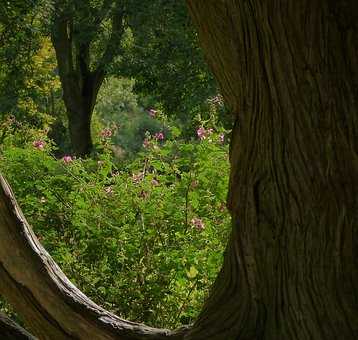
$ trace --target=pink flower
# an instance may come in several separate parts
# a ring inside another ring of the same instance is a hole
[[[141,172],[137,173],[139,174],[132,174],[132,180],[134,184],[138,184],[143,180],[144,176],[145,175]]]
[[[191,221],[192,226],[196,228],[197,230],[202,231],[205,227],[205,226],[202,220],[198,218],[193,218]]]
[[[157,110],[156,110],[152,108],[151,108],[147,110],[149,115],[151,116],[149,117],[155,118],[156,114],[157,114]]]
[[[110,128],[107,128],[103,129],[100,133],[101,137],[106,138],[108,138],[112,136],[112,134],[113,134],[111,129]]]
[[[152,178],[151,183],[153,186],[158,186],[159,184],[159,182],[155,179],[153,179]]]
[[[62,161],[66,164],[68,164],[72,162],[73,160],[73,158],[69,155],[65,155],[64,157],[63,155]]]
[[[200,140],[202,140],[206,138],[206,132],[204,128],[203,127],[199,127],[197,130],[197,136],[198,136]]]
[[[148,138],[145,138],[143,142],[143,147],[146,148],[150,147],[150,142]]]
[[[40,150],[43,150],[46,144],[44,141],[40,140],[37,140],[32,143],[34,147]]]
[[[204,127],[199,127],[197,130],[197,134],[200,140],[204,140],[205,139],[214,132],[213,128],[210,128],[206,130]]]
[[[155,133],[154,138],[159,141],[160,140],[164,140],[164,136],[163,132],[157,132],[159,133]]]
[[[223,144],[225,140],[225,136],[222,132],[219,136],[219,142]]]

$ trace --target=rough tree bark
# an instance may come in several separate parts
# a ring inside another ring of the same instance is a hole
[[[300,340],[358,339],[358,270],[357,266],[358,244],[358,79],[357,2],[353,0],[303,0],[299,1],[275,0],[187,0],[209,62],[221,86],[223,94],[236,117],[231,144],[231,172],[228,202],[233,220],[233,230],[227,248],[223,267],[199,318],[192,327],[176,332],[156,330],[121,320],[94,305],[69,283],[37,241],[17,207],[5,182],[0,199],[0,293],[8,299],[20,313],[34,333],[42,339],[102,339],[175,338],[179,339]]]
[[[90,15],[74,5],[74,9],[66,7],[66,3],[62,1],[56,1],[56,8],[51,37],[56,54],[57,64],[63,92],[63,99],[66,107],[71,143],[74,154],[78,156],[87,156],[91,151],[93,146],[91,135],[91,120],[98,93],[106,74],[106,68],[108,64],[112,62],[119,50],[120,40],[124,30],[123,23],[124,12],[121,1],[104,1],[102,9],[97,13],[97,17],[92,18],[90,29],[88,32],[78,31],[79,27],[74,28],[75,17]],[[94,42],[94,38],[103,20],[111,15],[112,27],[111,35],[108,41],[105,50],[97,62],[91,59],[91,46]]]
[[[358,44],[358,2],[354,0],[302,0],[298,1],[276,0],[221,1],[187,0],[207,59],[219,82],[224,96],[236,117],[231,144],[231,177],[228,203],[233,217],[233,230],[225,257],[225,262],[211,295],[190,334],[193,339],[298,339],[303,340],[358,339]]]

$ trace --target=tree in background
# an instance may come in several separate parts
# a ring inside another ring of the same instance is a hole
[[[62,85],[64,102],[66,106],[70,136],[73,150],[76,155],[81,156],[88,155],[92,148],[91,129],[91,119],[98,92],[107,72],[107,67],[119,53],[121,39],[125,25],[125,2],[104,0],[100,2],[82,1],[75,2],[69,1],[55,1],[54,6],[54,16],[51,36],[56,53],[59,73]]]
[[[169,1],[159,0],[148,2],[133,0],[128,19],[132,37],[124,52],[124,57],[119,64],[120,73],[136,79],[135,88],[136,92],[146,95],[154,96],[167,113],[180,119],[185,126],[189,128],[192,116],[199,112],[207,111],[206,102],[208,98],[215,96],[218,92],[216,84],[204,60],[202,52],[199,47],[197,35],[189,16],[184,1]]]
[[[56,73],[57,64],[51,41],[46,35],[46,28],[43,21],[46,9],[41,7],[47,0],[29,0],[5,2],[0,4],[0,34],[1,38],[0,53],[0,121],[5,122],[9,120],[14,121],[13,128],[22,130],[25,126],[29,129],[42,129],[48,131],[52,138],[63,148],[63,135],[66,131],[63,121],[64,108],[61,98],[61,84]],[[1,136],[1,140],[12,131],[6,129]]]
[[[29,97],[31,92],[26,84],[33,71],[32,59],[38,50],[40,43],[40,35],[38,31],[34,29],[33,23],[36,19],[37,1],[13,1],[9,2],[1,2],[0,7],[0,114],[10,113],[20,119],[24,117],[28,120],[33,121],[35,126],[38,117],[31,117],[22,103]]]

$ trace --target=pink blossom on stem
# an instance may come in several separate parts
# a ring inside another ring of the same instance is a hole
[[[62,161],[66,164],[68,164],[72,162],[73,160],[73,159],[70,155],[66,155],[62,157]]]
[[[153,179],[152,178],[151,183],[153,186],[158,186],[159,184],[159,182],[155,179]]]
[[[197,130],[197,136],[198,136],[200,140],[202,140],[206,138],[206,131],[203,127],[199,127]]]
[[[159,141],[165,140],[164,139],[164,133],[162,132],[157,132],[159,133],[155,133],[154,138]]]
[[[46,144],[44,141],[40,140],[37,140],[32,143],[34,147],[40,150],[43,150]]]
[[[150,117],[155,118],[157,113],[157,110],[156,110],[152,108],[148,109],[147,111]]]
[[[205,227],[205,226],[202,220],[198,218],[193,218],[191,221],[192,226],[196,228],[197,230],[202,231]]]
[[[222,132],[219,136],[219,142],[223,144],[225,140],[225,136]]]
[[[132,174],[132,180],[134,184],[138,184],[143,180],[144,176],[145,175],[141,172],[137,173],[139,174]]]
[[[143,142],[143,147],[146,148],[150,147],[150,142],[148,138],[145,138]]]
[[[107,128],[103,129],[100,133],[101,137],[106,138],[108,138],[112,136],[112,134],[113,134],[111,129],[110,128]]]

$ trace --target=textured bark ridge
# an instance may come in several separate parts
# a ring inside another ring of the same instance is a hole
[[[236,116],[236,123],[232,134],[229,206],[232,212],[234,228],[225,258],[225,262],[211,295],[190,334],[193,339],[298,339],[303,340],[358,339],[358,44],[358,2],[318,0],[225,1],[187,0],[189,7],[208,61],[218,80],[227,103]]]
[[[121,319],[98,306],[77,289],[67,278],[37,240],[16,202],[14,196],[4,178],[0,176],[1,185],[0,194],[0,295],[6,298],[25,321],[26,325],[32,333],[40,339],[56,340],[81,339],[181,339],[186,330],[171,331],[163,329],[156,329]],[[4,336],[0,327],[0,339]]]
[[[36,340],[36,338],[34,337],[6,316],[4,314],[0,313],[0,335],[2,340]]]

